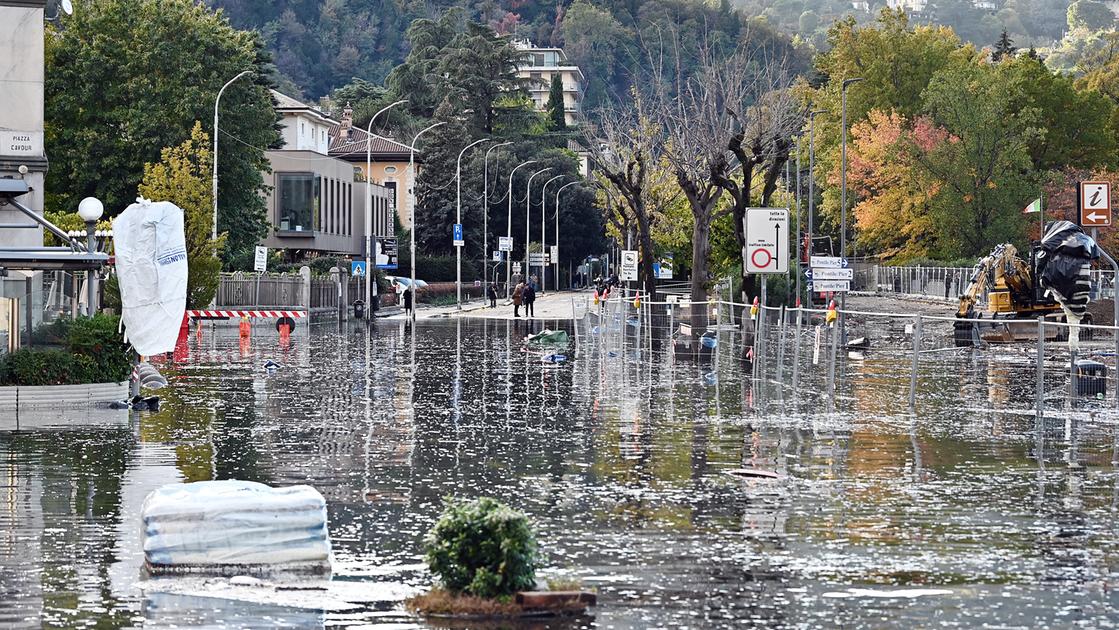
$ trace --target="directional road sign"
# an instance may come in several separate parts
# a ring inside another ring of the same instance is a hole
[[[511,252],[513,248],[513,237],[499,237],[499,250],[504,251]]]
[[[621,255],[621,259],[619,279],[625,281],[636,281],[638,278],[638,252],[635,250],[622,250]]]
[[[457,223],[453,225],[453,245],[457,247],[461,247],[465,245],[464,244],[462,224],[457,224]]]
[[[806,269],[805,276],[810,280],[853,280],[853,269],[820,268]]]
[[[814,280],[810,283],[809,290],[819,292],[846,292],[850,290],[850,282],[845,280]]]
[[[1079,189],[1080,223],[1082,227],[1099,227],[1110,226],[1112,217],[1110,187],[1110,182],[1080,182]]]
[[[788,208],[748,208],[744,221],[744,227],[746,242],[743,252],[743,259],[747,273],[787,273],[789,258],[788,225]]]
[[[835,268],[835,269],[848,267],[848,260],[839,257],[827,256],[811,256],[810,261],[810,266],[814,268]]]
[[[551,263],[550,262],[547,253],[535,252],[529,252],[529,266],[545,266]]]

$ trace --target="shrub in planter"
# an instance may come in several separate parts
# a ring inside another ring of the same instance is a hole
[[[425,559],[430,569],[450,592],[489,598],[504,596],[534,587],[538,556],[536,540],[528,519],[524,514],[488,497],[484,497],[471,501],[447,501],[445,511],[425,539]]]
[[[127,379],[131,373],[131,364],[127,346],[118,331],[119,317],[101,314],[96,314],[92,317],[77,318],[70,323],[66,338],[66,344],[71,353],[91,359],[94,366],[94,373],[91,380],[83,380],[78,382],[119,382]]]
[[[74,363],[72,355],[65,351],[56,349],[48,350],[42,350],[31,348],[24,348],[11,353],[6,360],[8,376],[13,384],[31,386],[70,384],[74,375]]]

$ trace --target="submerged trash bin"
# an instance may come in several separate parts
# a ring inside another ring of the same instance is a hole
[[[364,301],[360,299],[353,301],[353,315],[355,319],[362,319],[364,316]]]
[[[306,485],[277,488],[254,482],[234,480],[166,484],[146,496],[141,513],[145,567],[150,574],[198,573],[216,575],[291,573],[325,575],[331,573],[331,550],[324,497],[316,490]]]
[[[1106,393],[1107,368],[1105,364],[1097,361],[1084,359],[1076,361],[1076,391],[1078,396],[1105,397]]]

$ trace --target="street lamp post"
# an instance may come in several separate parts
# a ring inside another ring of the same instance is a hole
[[[511,218],[513,197],[512,193],[513,179],[513,174],[521,167],[536,163],[536,160],[529,160],[518,165],[510,171],[507,198],[508,196],[507,232],[506,236],[511,242]],[[506,299],[510,298],[511,264],[512,250],[510,249],[506,257]]]
[[[580,183],[577,181],[566,183],[557,189],[554,208],[555,212],[555,234],[557,253],[558,254],[560,241],[559,220],[559,208],[560,192],[568,187]],[[559,256],[557,255],[555,260],[553,260],[554,270],[554,277],[556,281],[556,288],[559,289],[559,271],[558,260]]]
[[[530,176],[526,185],[526,208],[525,267],[525,271],[524,276],[526,280],[531,277],[530,256],[529,249],[530,229],[531,183],[534,178],[538,175],[551,171],[553,167],[548,167],[535,172]]]
[[[79,204],[77,212],[80,218],[84,221],[86,228],[87,250],[91,254],[96,251],[96,224],[103,214],[103,203],[95,197],[86,197]],[[87,315],[92,317],[96,311],[95,270],[91,269],[87,273]]]
[[[513,141],[508,141],[489,147],[486,151],[484,159],[484,191],[483,196],[484,200],[483,223],[483,250],[481,259],[483,272],[483,291],[485,295],[488,290],[489,275],[486,271],[488,257],[490,253],[488,245],[488,160],[490,152],[499,147],[511,145]]]
[[[464,147],[459,153],[456,162],[456,223],[461,226],[462,222],[461,195],[461,160],[465,152],[469,149],[481,143],[490,141],[484,138],[475,141]],[[461,257],[462,245],[455,244],[456,254],[456,299],[457,309],[461,311]],[[463,236],[465,240],[465,229]]]
[[[846,155],[847,117],[846,105],[847,99],[847,88],[851,85],[865,79],[860,77],[843,80],[841,88],[841,179],[841,244],[840,255],[841,259],[846,259],[847,215],[847,207],[846,196],[847,192],[846,179],[847,160]],[[842,318],[842,311],[845,307],[846,292],[842,292],[840,296]]]
[[[212,179],[212,203],[213,207],[212,226],[212,241],[216,242],[218,231],[218,150],[219,124],[219,106],[220,100],[226,88],[240,78],[253,72],[249,69],[241,72],[225,83],[219,91],[215,99],[214,110],[213,141],[213,148],[212,163],[213,168]]]
[[[366,144],[367,148],[365,177],[366,181],[365,192],[365,225],[364,229],[365,255],[364,309],[366,314],[371,313],[371,288],[375,278],[373,271],[372,213],[371,190],[371,142],[373,134],[371,130],[375,120],[383,113],[396,106],[408,102],[404,100],[399,100],[377,111],[371,118],[367,126]]]
[[[541,205],[541,246],[542,256],[541,279],[541,295],[545,294],[546,284],[546,267],[543,262],[544,257],[543,255],[546,251],[546,234],[545,230],[546,224],[546,216],[545,212],[546,204],[546,190],[548,185],[552,182],[562,178],[566,175],[558,175],[545,182],[542,188]]]
[[[415,309],[418,302],[416,287],[416,256],[415,235],[416,231],[415,206],[415,176],[414,159],[416,142],[426,132],[445,124],[445,122],[438,122],[424,128],[415,135],[410,145],[409,170],[408,183],[409,195],[410,237],[410,283],[407,290],[411,291],[412,305],[410,317],[415,319]]]
[[[808,202],[808,228],[807,232],[808,236],[808,250],[806,254],[809,258],[809,264],[811,261],[812,240],[814,233],[814,125],[815,117],[820,114],[826,113],[825,110],[816,110],[809,113],[810,126],[809,147]],[[813,293],[809,290],[808,297],[808,304],[810,308],[813,306]]]

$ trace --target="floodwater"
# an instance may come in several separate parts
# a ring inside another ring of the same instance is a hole
[[[232,327],[191,336],[188,356],[165,370],[173,382],[158,413],[68,412],[0,419],[0,627],[431,627],[403,611],[401,598],[432,583],[421,562],[421,541],[448,496],[493,495],[527,512],[535,523],[546,562],[540,577],[574,577],[598,591],[600,604],[587,617],[528,628],[1114,627],[1119,624],[1119,595],[1111,588],[1119,569],[1119,475],[1114,467],[1116,419],[1103,405],[1076,414],[1056,414],[1039,424],[1032,414],[1033,370],[1023,352],[950,352],[922,361],[917,414],[907,413],[909,357],[902,352],[869,353],[840,362],[836,414],[824,413],[825,361],[812,365],[812,333],[805,330],[801,350],[773,345],[758,388],[752,388],[737,333],[722,334],[717,350],[699,357],[671,356],[657,331],[588,318],[566,349],[569,360],[556,366],[522,347],[527,324],[503,321],[429,320],[414,325],[380,320],[371,335],[360,325],[301,327],[286,346],[264,330],[243,344]],[[230,478],[280,485],[309,483],[326,496],[335,558],[334,593],[365,603],[346,609],[280,593],[252,602],[221,597],[205,584],[142,581],[139,510],[146,493],[163,483]],[[779,479],[744,478],[728,472],[746,467],[776,472]],[[780,351],[786,364],[799,357],[796,389],[790,367],[778,374],[772,367]],[[262,366],[267,358],[283,365],[272,373]]]

